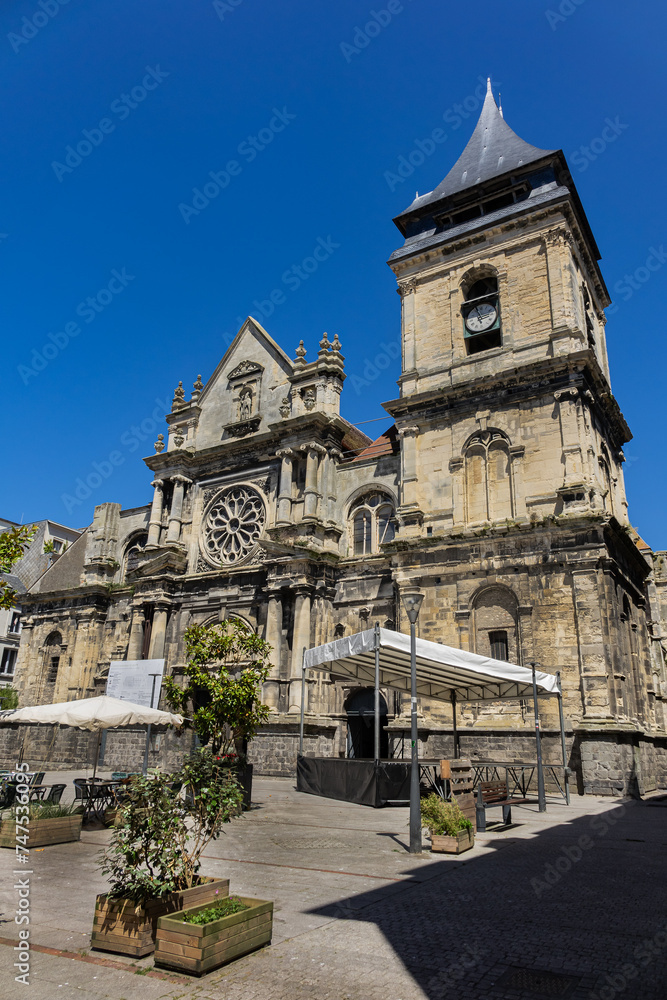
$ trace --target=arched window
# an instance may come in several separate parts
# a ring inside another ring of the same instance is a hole
[[[479,278],[464,286],[464,302],[462,306],[462,312],[464,327],[464,336],[468,355],[502,346],[499,294],[497,277],[490,274]]]
[[[366,556],[380,551],[380,546],[393,540],[395,533],[395,523],[393,502],[388,495],[378,491],[373,491],[361,496],[351,505],[350,512],[353,554],[357,556]]]
[[[518,647],[517,622],[517,609],[518,603],[515,594],[505,587],[493,586],[481,591],[475,598],[472,605],[475,652],[481,655],[504,661],[519,662],[520,654]]]
[[[509,441],[502,432],[493,429],[474,434],[469,440],[464,450],[466,513],[467,523],[508,519],[514,516],[514,503],[511,470],[511,457]]]
[[[137,568],[139,557],[143,554],[143,550],[148,541],[148,537],[146,533],[142,533],[133,537],[127,547],[125,553],[124,559],[123,580]]]
[[[44,647],[43,674],[42,673],[44,688],[42,698],[47,699],[53,695],[61,663],[61,659],[63,651],[63,640],[60,631],[53,631],[48,636],[45,642]]]

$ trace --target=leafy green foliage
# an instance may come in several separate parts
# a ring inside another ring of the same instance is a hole
[[[121,825],[114,828],[109,846],[100,859],[101,870],[110,879],[110,896],[132,899],[138,906],[150,898],[160,898],[174,891],[190,888],[195,884],[202,854],[209,842],[221,833],[223,825],[241,812],[242,792],[232,771],[218,767],[209,748],[200,748],[186,760],[182,772],[172,775],[155,772],[146,777],[134,776],[127,787],[127,797],[121,809]],[[185,785],[185,795],[178,795],[173,786]]]
[[[182,922],[199,925],[205,924],[239,912],[250,908],[236,896],[231,896],[225,898],[211,906],[197,912],[187,912]]]
[[[436,793],[432,793],[421,801],[421,810],[422,824],[429,829],[431,835],[443,835],[454,836],[463,830],[472,829],[472,824],[463,814],[455,801],[447,802]]]
[[[4,686],[0,688],[0,710],[11,710],[18,707],[18,692],[12,686]]]
[[[29,804],[29,818],[31,821],[41,819],[52,819],[71,816],[82,813],[82,807],[76,804],[64,805],[46,802],[35,801]],[[13,818],[16,814],[16,807],[14,806],[10,811]]]
[[[164,685],[167,701],[172,709],[183,714],[186,719],[185,727],[193,727],[203,745],[210,744],[214,755],[243,749],[247,741],[253,738],[259,726],[268,719],[268,708],[261,703],[261,691],[270,669],[268,657],[272,647],[262,639],[245,623],[233,618],[211,626],[196,625],[188,628],[184,635],[188,659],[184,671],[186,682],[182,689],[171,677],[165,678]]]
[[[14,565],[23,555],[34,536],[37,529],[35,525],[25,525],[12,528],[0,534],[0,573],[9,573]],[[8,582],[0,579],[0,608],[8,609],[14,606],[17,595],[16,591],[10,586]]]

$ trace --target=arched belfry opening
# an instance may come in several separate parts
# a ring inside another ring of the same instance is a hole
[[[347,719],[347,743],[346,754],[347,758],[366,759],[374,759],[374,688],[365,688],[353,692],[346,701],[345,708]],[[386,730],[388,711],[386,700],[380,692],[380,758],[384,759],[388,758],[388,735]]]

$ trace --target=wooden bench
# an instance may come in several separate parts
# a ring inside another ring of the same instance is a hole
[[[476,828],[478,832],[486,832],[486,809],[493,807],[502,807],[503,813],[503,824],[508,825],[512,823],[511,808],[513,804],[518,804],[528,801],[524,798],[509,798],[507,780],[481,782],[477,787],[476,800]]]

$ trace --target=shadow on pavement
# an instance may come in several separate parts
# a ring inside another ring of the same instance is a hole
[[[664,904],[666,817],[654,802],[624,802],[605,812],[581,817],[540,831],[534,837],[500,841],[486,840],[484,846],[495,848],[491,853],[438,861],[405,871],[414,878],[360,894],[308,912],[341,920],[375,923],[425,996],[432,1000],[443,998],[522,998],[561,997],[567,1000],[640,1000],[663,1000],[667,993],[667,915]]]

